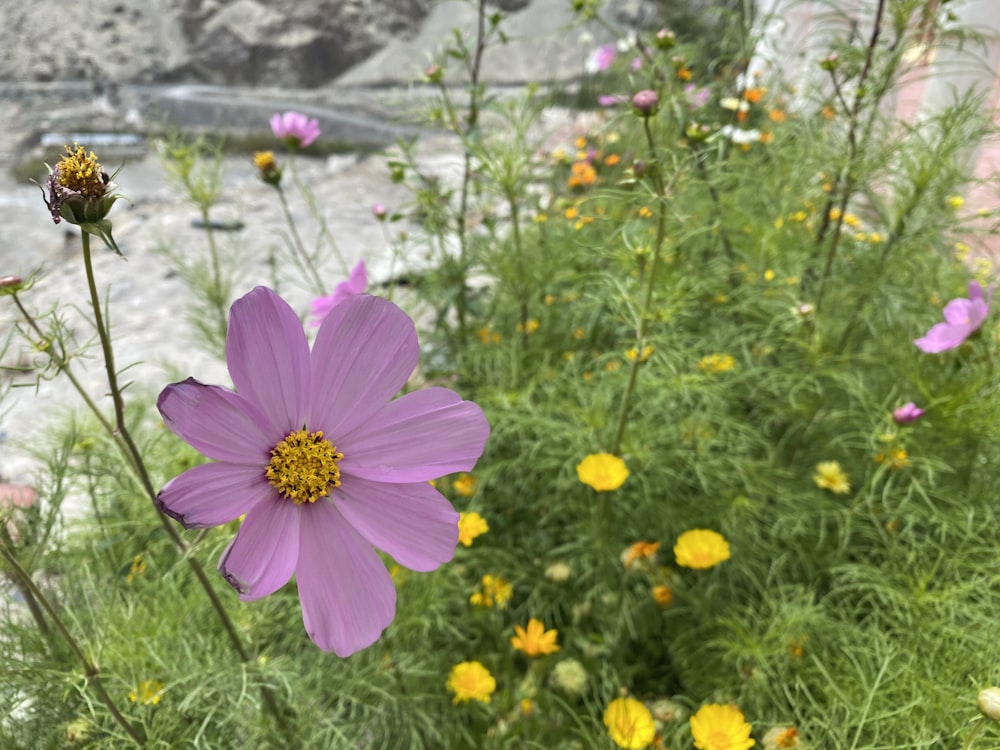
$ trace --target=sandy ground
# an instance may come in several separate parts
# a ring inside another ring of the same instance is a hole
[[[199,213],[166,180],[158,157],[152,155],[126,165],[116,180],[132,204],[120,200],[111,213],[115,237],[127,258],[119,258],[93,239],[97,284],[109,297],[117,368],[128,368],[122,379],[133,382],[128,397],[153,400],[164,384],[190,375],[209,383],[229,383],[224,365],[198,345],[186,320],[197,300],[159,250],[165,246],[187,257],[207,256],[206,232],[193,224]],[[0,223],[0,275],[27,275],[42,268],[35,287],[20,296],[28,307],[43,314],[57,305],[76,341],[81,344],[94,340],[94,329],[78,311],[87,306],[88,298],[78,230],[65,224],[53,225],[37,187],[21,186],[0,193],[5,220]],[[298,160],[299,174],[312,188],[348,268],[364,257],[372,280],[387,279],[393,263],[384,227],[372,218],[371,204],[399,205],[406,196],[402,188],[390,182],[384,156],[343,156],[322,160]],[[6,392],[0,404],[0,480],[31,484],[54,430],[84,405],[65,379],[42,380],[34,387],[39,370],[7,370],[0,377]],[[286,226],[275,191],[258,180],[252,165],[245,159],[227,159],[224,164],[224,191],[217,215],[242,221],[243,231],[215,233],[223,254],[230,257],[238,275],[234,298],[258,284],[270,284],[269,255],[283,247]],[[96,344],[89,345],[71,365],[93,396],[111,413],[103,365]],[[427,168],[442,175],[452,174],[459,163],[454,142],[443,136],[426,140],[421,152]],[[7,368],[17,368],[47,359],[16,336],[0,360]],[[307,245],[317,240],[318,227],[292,185],[287,191],[297,224]],[[298,311],[306,315],[312,295],[290,272],[278,289]],[[17,310],[10,299],[0,298],[0,334],[6,338],[19,324]],[[330,289],[344,277],[341,264],[328,256],[322,271]]]

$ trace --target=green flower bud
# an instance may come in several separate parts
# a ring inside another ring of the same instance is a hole
[[[979,709],[984,716],[995,721],[1000,721],[1000,687],[989,687],[980,691],[978,695],[978,705]]]

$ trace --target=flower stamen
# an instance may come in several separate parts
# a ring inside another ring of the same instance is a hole
[[[304,428],[288,435],[271,450],[271,458],[265,472],[266,478],[283,496],[297,504],[312,503],[328,494],[332,488],[340,486],[340,472],[338,464],[344,457],[329,440],[323,437],[323,431],[309,432]]]

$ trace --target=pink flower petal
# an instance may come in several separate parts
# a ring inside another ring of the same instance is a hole
[[[947,323],[940,323],[933,326],[924,337],[914,340],[914,344],[927,353],[937,353],[957,347],[965,340],[967,333],[964,329],[959,329]]]
[[[943,315],[947,323],[953,326],[969,326],[971,321],[973,304],[970,300],[962,298],[958,298],[950,301],[946,304],[943,310]]]
[[[451,560],[458,540],[458,514],[447,499],[426,482],[411,484],[388,484],[351,477],[335,490],[332,496],[340,513],[365,540],[393,557],[398,564],[417,571],[430,571]]]
[[[230,584],[240,593],[240,600],[253,601],[275,592],[287,583],[296,568],[300,552],[300,522],[303,508],[279,496],[258,504],[248,513],[235,538],[220,559],[219,570]]]
[[[306,423],[311,430],[321,429],[331,440],[349,432],[365,421],[399,391],[417,364],[419,353],[416,331],[412,320],[394,304],[386,300],[368,295],[359,295],[340,302],[329,314],[320,328],[312,352],[312,388],[309,399],[310,409]]]
[[[339,283],[330,295],[318,297],[311,301],[311,311],[314,317],[311,326],[315,327],[320,325],[333,307],[349,297],[364,293],[367,283],[367,273],[363,258],[358,263],[351,272],[348,280]]]
[[[275,491],[264,477],[263,469],[224,463],[210,463],[196,466],[180,474],[165,485],[157,495],[156,503],[158,508],[187,527],[209,527],[227,523],[250,511],[262,500],[275,497]]]
[[[387,404],[355,431],[339,439],[338,448],[345,456],[339,467],[344,474],[382,482],[397,483],[422,482],[454,472],[471,470],[482,453],[489,434],[489,426],[481,409],[474,403],[462,400],[454,391],[442,388],[429,388],[408,394]]]
[[[296,573],[305,629],[314,642],[322,649],[345,657],[374,643],[394,618],[396,593],[394,585],[379,556],[371,546],[358,535],[333,505],[321,501],[306,509],[308,516],[302,525],[298,567]]]
[[[254,406],[238,395],[222,387],[205,385],[190,378],[182,382],[169,385],[159,395],[157,406],[168,428],[205,456],[220,461],[241,464],[266,465],[269,459],[269,452],[284,435],[267,435],[267,421]]]
[[[232,305],[227,340],[227,364],[237,392],[260,410],[273,428],[283,436],[303,426],[309,383],[309,348],[302,326],[296,314],[288,304],[267,287],[257,287]]]

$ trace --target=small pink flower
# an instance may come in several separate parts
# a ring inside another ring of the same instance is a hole
[[[622,95],[610,94],[603,94],[598,96],[597,101],[600,106],[605,107],[612,107],[626,102],[628,98]]]
[[[372,213],[375,218],[380,221],[384,221],[387,217],[388,213],[386,206],[380,203],[375,203],[371,208]]]
[[[918,407],[911,401],[893,410],[892,415],[894,422],[899,425],[907,425],[914,422],[924,415],[925,410]]]
[[[987,289],[985,300],[983,287],[976,280],[969,283],[969,298],[957,298],[948,302],[943,311],[945,322],[934,325],[924,337],[914,340],[914,344],[923,351],[929,353],[937,353],[958,347],[981,326],[988,314],[993,291],[992,285]]]
[[[587,71],[592,74],[601,71],[607,70],[613,63],[617,55],[615,44],[607,44],[599,47],[593,52],[586,65]]]
[[[632,100],[632,104],[637,113],[645,117],[647,117],[655,113],[659,104],[658,94],[654,91],[650,90],[642,90],[633,95]]]
[[[282,114],[274,114],[271,118],[270,123],[274,136],[284,141],[294,148],[306,148],[320,136],[320,130],[318,119],[310,118],[299,112],[289,111]]]
[[[311,310],[313,317],[311,326],[315,327],[320,325],[332,309],[341,302],[347,299],[364,293],[367,285],[367,276],[365,263],[362,258],[351,272],[349,279],[338,284],[331,294],[313,299],[311,303]]]

